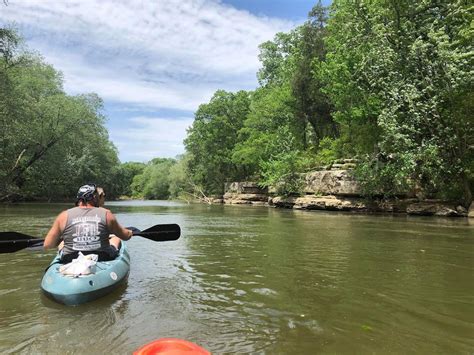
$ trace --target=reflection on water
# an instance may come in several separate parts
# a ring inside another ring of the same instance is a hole
[[[159,223],[178,223],[182,228],[182,238],[175,242],[157,243],[138,237],[129,242],[132,264],[128,285],[97,301],[76,307],[67,307],[56,304],[41,295],[39,285],[42,274],[54,253],[24,251],[11,254],[0,254],[2,281],[0,285],[0,353],[108,353],[129,354],[141,345],[158,337],[179,337],[195,342],[215,353],[272,353],[305,354],[318,352],[331,353],[471,353],[474,348],[473,264],[474,228],[467,220],[277,210],[263,207],[191,205],[164,201],[111,202],[109,206],[122,224],[143,229]],[[0,207],[0,230],[12,230],[38,236],[44,235],[57,213],[68,206],[61,205],[26,204]]]

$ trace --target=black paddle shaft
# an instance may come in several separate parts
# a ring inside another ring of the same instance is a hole
[[[44,239],[37,238],[18,232],[0,232],[0,253],[12,253],[30,247],[41,247],[44,243]],[[180,235],[180,227],[176,224],[159,224],[142,231],[134,227],[128,227],[128,229],[132,230],[134,235],[140,236],[155,241],[173,241],[179,239]]]

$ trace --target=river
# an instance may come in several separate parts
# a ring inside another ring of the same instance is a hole
[[[264,207],[207,205],[160,201],[108,202],[121,224],[144,229],[158,223],[178,223],[182,229],[181,239],[171,242],[155,242],[136,236],[128,243],[132,261],[128,284],[102,299],[84,305],[69,307],[57,304],[43,296],[39,287],[43,271],[54,256],[54,252],[26,251],[0,255],[1,278],[0,291],[0,353],[49,354],[130,354],[138,347],[156,338],[175,337],[195,342],[215,354],[231,353],[298,354],[331,353],[435,353],[466,354],[474,352],[474,223],[465,219],[454,219],[282,210]],[[35,236],[44,236],[56,215],[67,206],[63,204],[21,204],[0,207],[0,230],[21,232]]]

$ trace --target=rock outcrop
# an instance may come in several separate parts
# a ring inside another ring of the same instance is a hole
[[[255,182],[234,182],[225,185],[225,193],[223,198],[224,203],[229,204],[245,204],[260,205],[264,205],[268,204],[268,189],[259,187]]]
[[[275,196],[275,189],[260,188],[256,182],[235,182],[226,184],[222,203],[229,204],[268,205],[276,207],[306,210],[354,211],[359,212],[377,212],[406,213],[411,215],[434,216],[469,216],[474,218],[474,202],[468,210],[458,204],[447,201],[412,198],[409,193],[394,199],[366,200],[362,195],[361,185],[355,179],[352,170],[356,164],[355,160],[346,159],[337,161],[325,168],[304,174],[303,196]]]
[[[367,206],[363,199],[359,198],[338,196],[328,195],[330,196],[315,196],[308,195],[301,197],[276,197],[270,200],[270,204],[279,207],[307,210],[321,210],[344,211],[352,211],[350,210],[364,211],[368,210]]]
[[[353,177],[351,170],[322,170],[311,172],[306,174],[304,191],[306,194],[352,196],[361,196],[361,189],[359,184]]]
[[[467,216],[467,210],[461,206],[451,203],[445,201],[437,200],[426,200],[422,201],[419,201],[412,203],[407,206],[406,213],[413,215],[420,215],[429,216],[433,215],[440,216]]]
[[[281,208],[289,208],[305,210],[355,211],[358,212],[377,212],[406,213],[411,215],[430,216],[462,217],[467,215],[467,210],[461,206],[449,202],[437,200],[431,200],[419,201],[415,199],[372,200],[368,201],[361,197],[338,196],[332,195],[323,196],[308,195],[300,197],[279,197],[270,198],[269,204]]]

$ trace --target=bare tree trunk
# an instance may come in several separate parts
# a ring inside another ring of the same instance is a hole
[[[463,172],[461,175],[462,183],[464,192],[463,197],[463,205],[467,208],[469,208],[471,203],[473,199],[471,187],[468,179],[465,173]]]
[[[38,145],[37,149],[35,152],[25,164],[20,164],[21,159],[26,150],[25,148],[19,156],[14,166],[8,174],[6,179],[8,183],[13,183],[19,187],[21,187],[23,183],[23,173],[38,160],[43,157],[46,152],[60,140],[57,138],[53,138],[45,145]]]
[[[188,181],[188,184],[192,187],[194,191],[198,192],[200,194],[185,192],[188,194],[192,196],[196,199],[202,202],[204,202],[208,204],[212,204],[212,200],[207,196],[206,196],[204,192],[201,188],[190,181]]]

